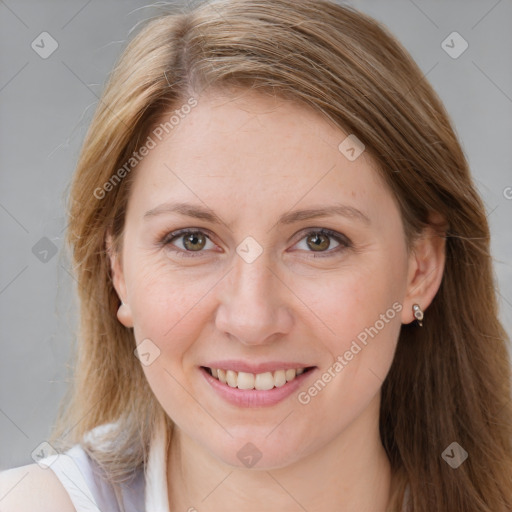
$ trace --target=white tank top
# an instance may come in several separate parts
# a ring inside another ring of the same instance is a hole
[[[77,512],[169,512],[168,496],[166,476],[167,460],[167,439],[165,422],[163,420],[156,428],[151,442],[148,462],[145,470],[139,469],[130,481],[114,486],[102,478],[98,467],[94,460],[92,460],[78,443],[64,453],[51,455],[38,461],[39,465],[48,467],[56,474],[69,496]],[[92,436],[104,428],[108,428],[110,424],[106,424],[95,428],[87,436]]]
[[[151,444],[148,462],[145,473],[141,468],[130,482],[119,485],[116,489],[102,478],[97,471],[97,465],[78,444],[62,454],[52,455],[40,460],[38,464],[49,466],[57,476],[67,492],[77,512],[169,512],[168,493],[166,476],[167,468],[167,435],[165,422],[162,421],[155,430]],[[405,511],[409,495],[409,487],[407,487],[403,510]],[[108,424],[97,427],[91,431],[90,435],[108,426]]]

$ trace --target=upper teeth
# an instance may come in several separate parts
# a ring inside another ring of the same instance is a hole
[[[304,368],[295,369],[279,370],[272,372],[267,372],[255,374],[230,370],[217,369],[211,368],[212,376],[231,387],[236,387],[239,389],[248,390],[252,389],[261,390],[269,390],[273,388],[282,386],[304,372]]]

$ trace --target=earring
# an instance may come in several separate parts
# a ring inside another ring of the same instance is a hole
[[[412,308],[414,313],[414,316],[418,322],[419,326],[423,326],[422,321],[424,317],[424,316],[423,312],[418,304],[414,304]]]

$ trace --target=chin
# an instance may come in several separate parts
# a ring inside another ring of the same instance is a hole
[[[300,443],[291,441],[284,446],[280,439],[269,440],[267,430],[265,433],[252,436],[250,435],[232,438],[219,450],[219,444],[208,447],[213,455],[227,465],[240,469],[271,470],[282,468],[290,465],[294,463],[305,455],[303,452],[304,446],[300,446]]]

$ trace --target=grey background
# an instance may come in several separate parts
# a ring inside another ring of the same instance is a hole
[[[136,23],[161,12],[139,0],[75,1],[0,0],[0,234],[2,245],[0,260],[0,470],[34,462],[30,454],[48,435],[71,370],[69,359],[75,340],[76,305],[74,283],[66,254],[62,251],[65,223],[64,208],[68,187],[82,141],[108,74]],[[512,187],[512,0],[462,0],[446,2],[427,0],[355,0],[349,3],[386,24],[411,53],[445,103],[470,163],[473,175],[486,205],[493,235],[492,248],[501,303],[501,318],[508,332],[512,334],[512,199],[505,198],[507,187]],[[453,31],[458,31],[470,45],[458,59],[451,58],[440,45]],[[58,49],[46,59],[41,58],[30,45],[44,30],[58,42]]]

